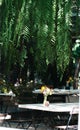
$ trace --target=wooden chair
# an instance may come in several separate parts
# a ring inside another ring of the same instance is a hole
[[[5,126],[9,126],[11,128],[13,125],[13,123],[16,125],[14,125],[16,128],[20,128],[25,129],[26,128],[27,130],[32,123],[32,116],[31,111],[15,111],[17,112],[12,112],[10,113],[11,117],[11,119],[7,120],[4,121]]]
[[[55,126],[56,129],[63,130],[77,130],[78,129],[78,125],[76,124],[74,124],[76,122],[73,122],[73,124],[71,122],[73,118],[73,115],[77,114],[78,116],[79,110],[79,106],[78,108],[74,107],[70,113],[70,115],[68,119],[67,125],[59,126]]]

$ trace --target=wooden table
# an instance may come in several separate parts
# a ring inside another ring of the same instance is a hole
[[[58,94],[62,95],[61,94],[63,95],[66,94],[70,95],[71,94],[79,94],[79,90],[77,89],[71,89],[69,90],[65,89],[61,89],[55,88],[57,89],[53,89],[53,94],[56,94],[54,95]],[[36,89],[36,90],[31,91],[36,94],[41,94],[41,93],[40,89]]]
[[[6,104],[5,111],[3,112],[7,112],[8,106],[8,105],[10,102],[11,101],[12,101],[15,96],[15,94],[13,93],[0,93],[0,99],[1,111],[3,111],[4,104]]]
[[[70,96],[73,95],[78,95],[79,94],[79,90],[77,89],[72,89],[68,90],[64,89],[53,89],[53,94],[49,96],[48,95],[49,99],[51,98],[52,99],[53,98],[52,102],[53,100],[53,102],[57,102],[57,98],[58,100],[58,101],[62,102],[66,102],[66,99],[69,103],[70,101]],[[42,94],[40,90],[41,89],[36,89],[38,90],[33,90],[32,93],[37,95],[37,97],[40,96],[40,99]]]
[[[42,104],[23,104],[19,105],[19,108],[29,109],[36,110],[46,111],[51,112],[71,112],[73,108],[78,108],[79,107],[79,103],[50,103],[49,106],[45,106]],[[78,112],[78,111],[77,110],[77,112]]]
[[[42,104],[20,104],[19,107],[20,108],[31,110],[32,110],[32,114],[34,114],[34,110],[35,112],[40,111],[44,113],[45,113],[45,117],[47,117],[47,121],[46,122],[52,127],[57,125],[55,124],[62,125],[67,125],[67,121],[68,122],[70,112],[74,111],[72,110],[75,109],[77,114],[79,113],[79,103],[50,103],[50,105],[49,106],[45,106]],[[37,118],[39,116],[40,119],[40,116],[41,115],[37,115]],[[59,123],[56,123],[56,119],[57,121]],[[41,117],[45,119],[43,116]],[[32,118],[35,120],[37,119]],[[68,118],[64,118],[67,117],[68,117]],[[43,119],[42,120],[44,123]],[[62,119],[61,117],[62,115]],[[34,120],[33,122],[35,122]]]

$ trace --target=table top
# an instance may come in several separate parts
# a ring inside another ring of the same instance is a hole
[[[49,106],[44,106],[43,104],[39,104],[35,103],[37,104],[21,104],[17,107],[27,109],[38,110],[52,112],[70,112],[74,109],[72,108],[78,108],[77,111],[80,111],[79,110],[79,103],[50,103]],[[77,113],[78,113],[79,112],[77,112]]]
[[[15,94],[13,93],[0,93],[0,96],[10,96],[15,97]]]
[[[79,90],[77,89],[72,89],[68,90],[64,89],[53,89],[53,94],[56,95],[68,95],[79,94]],[[32,93],[38,94],[42,94],[40,90],[41,89],[35,89],[37,90],[33,90]]]

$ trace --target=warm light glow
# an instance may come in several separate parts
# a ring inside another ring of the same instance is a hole
[[[0,7],[2,4],[2,0],[0,0]]]

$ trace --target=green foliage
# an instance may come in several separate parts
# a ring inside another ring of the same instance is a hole
[[[52,63],[56,62],[57,67],[57,73],[60,73],[60,78],[62,78],[64,72],[70,61],[71,51],[70,31],[69,33],[71,20],[70,18],[71,16],[71,9],[72,1],[70,0],[59,0],[61,1],[55,0],[15,0],[3,0],[1,7],[2,12],[1,16],[2,22],[1,20],[2,28],[0,34],[1,34],[0,39],[1,42],[3,42],[2,53],[2,58],[4,62],[2,63],[6,63],[6,73],[9,73],[10,70],[12,65],[18,62],[22,69],[23,67],[24,69],[25,64],[24,60],[30,58],[31,55],[33,57],[34,65],[34,71],[36,70],[40,75],[44,75],[45,71],[46,73],[47,65],[48,63]],[[31,65],[32,66],[30,63],[29,66]]]
[[[24,60],[26,57],[26,48],[23,44],[22,50],[18,51],[20,50],[18,48],[22,45],[20,45],[22,41],[20,41],[22,40],[20,39],[23,33],[25,39],[25,37],[28,37],[28,31],[27,26],[24,26],[24,22],[23,19],[25,14],[24,13],[24,9],[25,1],[23,2],[24,1],[19,1],[17,0],[16,4],[14,0],[8,1],[10,0],[3,0],[3,2],[1,8],[3,10],[1,15],[2,19],[1,25],[2,23],[2,29],[1,33],[0,40],[3,44],[2,49],[2,61],[4,64],[3,63],[4,68],[4,72],[2,73],[6,73],[8,75],[10,72],[11,66],[15,64],[16,62],[20,62],[19,63],[22,68],[24,65]],[[4,11],[3,9],[4,7]]]
[[[71,12],[70,7],[71,9],[71,1],[70,4],[68,0],[66,3],[62,3],[62,1],[59,6],[58,15],[59,15],[58,19],[57,34],[57,43],[56,47],[57,51],[57,67],[59,74],[60,72],[61,77],[62,77],[65,70],[68,65],[69,65],[71,53],[71,49],[70,46],[71,42],[69,38],[70,36],[70,31],[69,33],[70,27],[71,26],[69,26],[71,22],[70,23]]]
[[[57,0],[51,1],[46,0],[48,1],[45,2],[44,0],[44,4],[41,4],[41,2],[37,5],[39,6],[37,10],[38,10],[39,8],[40,12],[38,11],[40,15],[39,14],[40,19],[38,25],[39,26],[37,34],[38,39],[37,37],[36,55],[38,56],[37,60],[37,64],[40,64],[40,62],[43,58],[47,63],[51,63],[56,62],[57,66],[57,72],[60,73],[60,77],[62,77],[64,72],[70,61],[71,51],[70,46],[71,42],[70,39],[70,35],[69,31],[70,27],[69,24],[70,26],[71,9],[71,3],[72,2],[68,1],[63,2],[62,0],[60,1],[55,1]],[[46,15],[47,13],[47,17]]]

